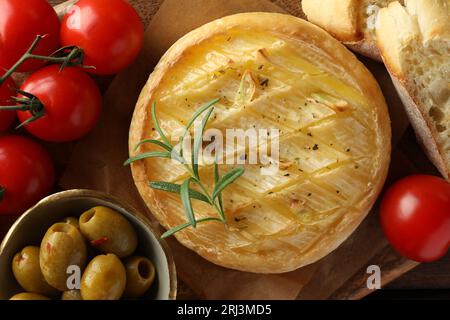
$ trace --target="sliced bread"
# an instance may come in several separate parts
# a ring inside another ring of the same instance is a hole
[[[450,179],[450,22],[449,18],[450,0],[405,0],[403,5],[398,2],[393,2],[387,7],[380,10],[376,26],[377,43],[384,61],[402,99],[411,122],[418,138],[429,157],[445,178]]]
[[[377,60],[381,60],[376,43],[375,34],[375,21],[380,8],[385,7],[396,0],[302,0],[302,8],[309,21],[320,26],[326,30],[339,40],[343,42],[352,49],[362,54]]]

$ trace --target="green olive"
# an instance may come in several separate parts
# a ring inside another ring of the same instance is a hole
[[[155,269],[151,261],[144,257],[137,256],[133,256],[126,259],[124,263],[126,271],[126,275],[127,281],[125,290],[124,295],[128,298],[136,298],[140,297],[145,294],[152,284],[154,280],[155,276]]]
[[[15,295],[10,298],[10,300],[50,300],[50,299],[44,296],[39,294],[33,293],[23,292],[25,293],[20,293]]]
[[[119,300],[123,293],[126,285],[126,271],[120,259],[115,254],[107,254],[105,255],[100,255],[91,260],[84,272],[81,281],[81,295],[84,300]]]
[[[49,285],[45,280],[40,268],[39,259],[39,247],[33,246],[27,246],[14,256],[12,263],[12,270],[15,277],[20,286],[27,291],[50,296],[56,294],[57,290]]]
[[[62,300],[82,300],[81,294],[80,290],[67,290],[69,291],[64,291],[61,297]]]
[[[86,260],[87,252],[85,242],[81,234],[78,229],[71,225],[66,223],[56,223],[49,228],[44,237],[41,243],[40,252],[40,266],[45,279],[50,285],[61,291],[67,291],[67,278],[71,275],[67,273],[68,266],[78,266],[81,272],[86,264]]]
[[[132,226],[124,216],[117,212],[109,208],[101,206],[97,206],[87,211],[80,216],[79,223],[81,232],[90,242],[97,249],[104,253],[112,253],[121,258],[131,255],[135,250],[138,242],[136,233]]]
[[[78,218],[72,217],[67,217],[63,219],[62,218],[61,222],[70,224],[71,225],[77,228],[78,230],[79,228]]]

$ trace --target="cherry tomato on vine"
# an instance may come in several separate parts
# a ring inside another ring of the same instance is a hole
[[[85,54],[84,65],[96,67],[93,69],[89,69],[86,71],[96,74],[100,74],[104,75],[117,73],[133,62],[142,48],[144,32],[144,27],[138,15],[132,6],[123,0],[79,0],[74,6],[64,17],[61,26],[61,42],[63,46],[69,46],[76,45],[83,49]]]
[[[20,214],[49,193],[54,183],[54,168],[51,160],[45,149],[35,142],[27,138],[19,136],[4,136],[0,138],[0,214],[9,215],[16,215]]]
[[[37,115],[43,115],[32,122],[24,125],[29,132],[40,139],[53,142],[63,142],[76,140],[82,137],[92,130],[96,124],[100,116],[102,105],[102,99],[100,91],[93,80],[79,68],[75,67],[66,67],[61,71],[59,65],[52,65],[41,69],[30,75],[21,86],[21,90],[34,96],[39,100],[38,105],[34,110],[26,111],[18,111],[17,114],[21,124]],[[19,94],[18,98],[25,98],[24,95]]]
[[[450,247],[450,183],[440,178],[426,175],[413,175],[396,182],[386,193],[381,204],[381,224],[388,239],[394,248],[401,254],[413,260],[421,262],[430,262],[443,257]]]
[[[46,0],[0,0],[0,67],[4,69],[8,69],[18,61],[31,45],[38,35],[46,35],[32,53],[39,55],[49,55],[58,49],[60,24],[56,13]],[[44,62],[39,60],[27,60],[17,71],[23,72],[34,70],[43,65]]]
[[[15,89],[15,84],[11,79],[7,79],[0,87],[0,106],[4,106],[11,105],[11,97],[16,94]],[[12,111],[0,111],[0,133],[4,132],[9,128],[16,118],[16,112]]]

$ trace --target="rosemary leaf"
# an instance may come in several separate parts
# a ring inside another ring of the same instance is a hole
[[[216,185],[219,181],[220,179],[219,168],[218,170],[217,156],[216,159],[214,163],[214,181]]]
[[[169,158],[171,157],[171,153],[166,151],[152,151],[144,153],[143,153],[136,156],[129,158],[126,162],[125,160],[124,166],[131,164],[133,162],[144,159],[149,158],[158,158],[156,157],[165,158]]]
[[[161,128],[157,119],[156,114],[156,102],[153,102],[151,109],[152,118],[153,124],[156,130],[159,134],[164,143],[168,145],[171,145],[170,141],[167,138]]]
[[[151,188],[168,192],[180,194],[181,186],[181,185],[168,182],[161,181],[158,181],[154,182],[150,182],[149,185]],[[211,204],[207,197],[203,194],[195,190],[191,189],[189,189],[189,194],[190,198],[205,202],[209,204]]]
[[[239,167],[230,171],[223,176],[215,186],[214,189],[212,196],[213,199],[220,195],[220,194],[226,187],[232,183],[244,173],[245,169],[243,167]]]
[[[202,122],[202,125],[199,131],[194,138],[194,142],[192,156],[192,167],[194,175],[197,179],[199,179],[198,166],[198,161],[200,148],[202,144],[204,130],[209,119],[211,115],[214,110],[214,107],[208,111]]]
[[[188,220],[193,227],[196,228],[196,222],[192,206],[191,199],[189,193],[191,178],[186,179],[181,186],[180,191],[181,200],[186,214],[188,219]]]
[[[191,119],[188,123],[186,127],[186,130],[189,130],[192,125],[199,116],[205,111],[220,101],[220,98],[217,98],[207,103],[198,109],[196,111]]]
[[[169,145],[165,144],[165,143],[158,140],[150,139],[147,139],[140,141],[136,146],[134,150],[136,151],[140,146],[144,144],[149,143],[160,146],[161,147],[170,152],[172,151],[172,147]]]
[[[191,226],[193,225],[189,222],[186,223],[182,224],[171,229],[165,232],[161,237],[162,239],[169,237],[178,232],[182,230]],[[197,224],[205,222],[214,221],[222,222],[220,219],[212,217],[206,217],[208,218],[203,218],[196,221]]]
[[[163,239],[169,237],[178,232],[182,230],[191,226],[191,223],[189,222],[177,226],[165,232],[161,237]]]
[[[182,146],[183,148],[184,139],[189,130],[194,123],[195,121],[201,114],[214,105],[221,100],[219,99],[221,98],[217,98],[213,100],[200,107],[200,108],[196,110],[194,114],[188,123],[185,129],[185,131],[182,137],[181,142],[181,146],[180,153],[181,157],[183,155],[183,151]]]
[[[214,175],[215,185],[217,185],[220,180],[220,175],[218,165],[218,161],[217,156],[214,163]],[[221,211],[221,213],[220,213],[223,219],[225,219],[223,205],[222,197],[222,193],[220,192],[218,195],[218,199],[219,207]]]

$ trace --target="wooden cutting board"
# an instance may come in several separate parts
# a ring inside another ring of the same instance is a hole
[[[68,166],[60,183],[63,188],[92,188],[112,193],[130,202],[143,211],[147,211],[134,189],[128,169],[124,169],[121,164],[127,155],[127,129],[137,95],[158,59],[171,44],[188,31],[210,20],[228,14],[246,11],[268,11],[285,12],[302,17],[298,0],[258,0],[230,0],[225,2],[218,0],[131,0],[148,26],[146,34],[146,47],[136,63],[115,78],[105,96],[105,113],[96,131],[76,145]],[[351,237],[334,252],[313,265],[282,275],[256,275],[225,269],[211,264],[171,239],[170,243],[177,263],[179,277],[190,289],[183,289],[183,298],[195,297],[225,299],[239,298],[246,299],[258,298],[313,299],[356,299],[364,297],[371,292],[366,285],[368,275],[366,271],[369,265],[377,265],[381,268],[382,286],[416,266],[416,263],[400,257],[390,248],[379,227],[376,207]],[[416,163],[420,163],[420,172],[432,172],[433,168],[423,156],[413,162],[413,155],[422,154],[411,137],[402,138],[408,124],[403,108],[387,73],[382,65],[365,58],[360,58],[377,78],[387,100],[393,125],[393,152],[391,169],[387,184],[402,176],[418,171]]]

